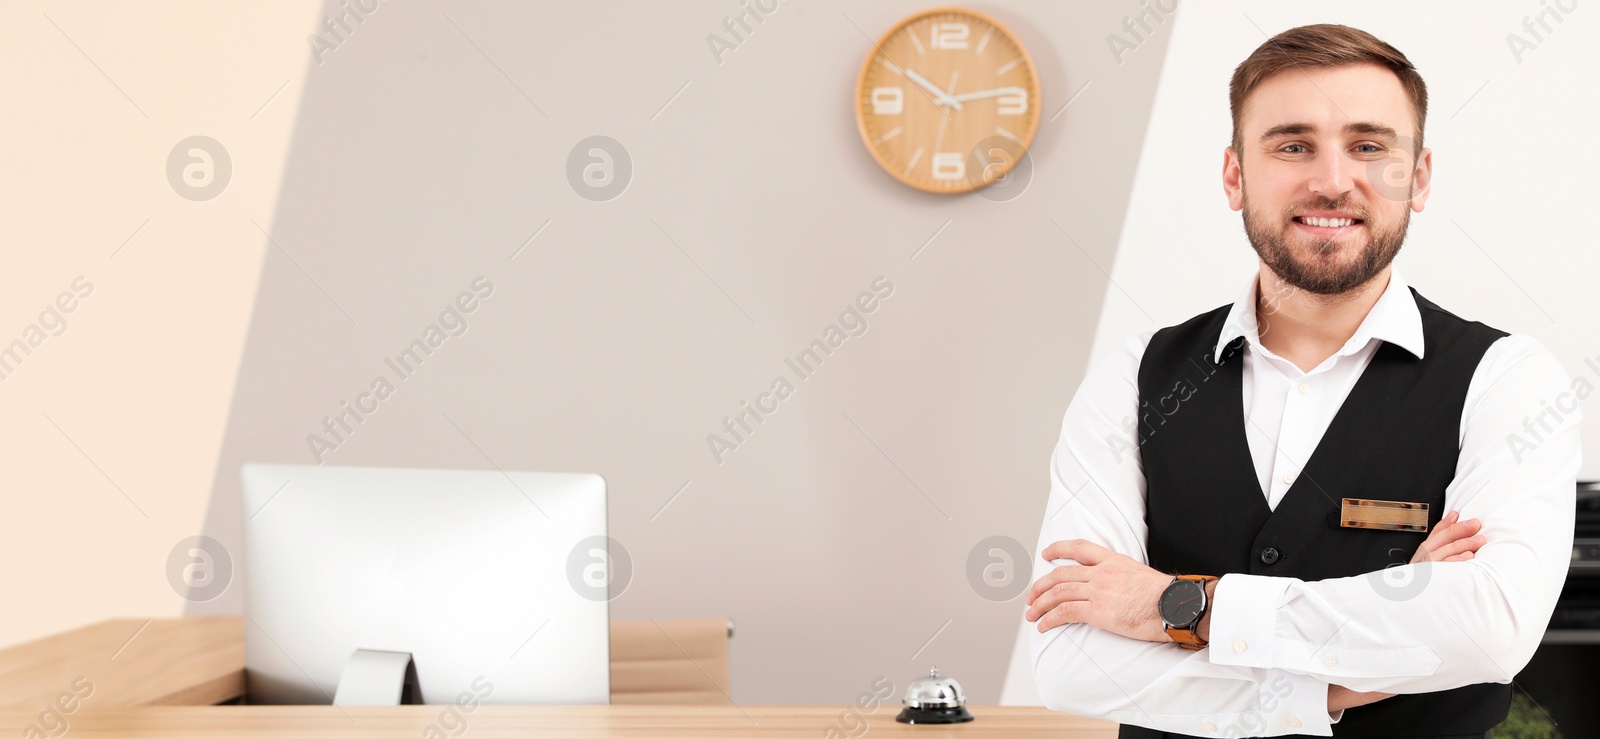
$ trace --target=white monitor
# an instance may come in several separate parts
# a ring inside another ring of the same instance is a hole
[[[604,704],[609,702],[609,650],[605,482],[599,475],[518,472],[247,464],[242,470],[246,543],[244,570],[247,701],[266,704],[327,704],[363,671],[384,670],[382,660],[351,667],[354,654],[410,654],[422,703],[452,703],[468,692],[486,704]],[[362,703],[342,696],[338,703]]]

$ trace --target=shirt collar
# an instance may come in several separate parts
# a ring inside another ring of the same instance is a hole
[[[1373,338],[1396,344],[1421,359],[1424,353],[1424,339],[1420,312],[1407,283],[1403,279],[1398,268],[1391,266],[1388,285],[1355,332],[1338,353],[1351,354],[1361,350]],[[1256,313],[1256,298],[1259,281],[1259,271],[1250,280],[1231,307],[1214,350],[1213,363],[1220,362],[1224,347],[1243,336],[1250,345],[1260,346]]]

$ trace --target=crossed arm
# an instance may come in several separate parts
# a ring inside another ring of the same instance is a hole
[[[1133,559],[1081,538],[1054,542],[1041,555],[1046,561],[1073,560],[1081,564],[1057,567],[1033,583],[1025,599],[1029,607],[1024,617],[1042,632],[1068,623],[1083,623],[1129,638],[1160,643],[1173,641],[1164,630],[1154,604],[1172,578]],[[1447,514],[1418,548],[1408,564],[1469,561],[1486,540],[1479,532],[1482,523],[1476,519],[1461,521],[1457,511]],[[1353,691],[1330,683],[1327,709],[1329,713],[1391,697],[1393,693]],[[1195,630],[1202,639],[1209,641],[1212,608],[1208,608]],[[1218,580],[1206,585],[1207,603],[1214,603]]]
[[[1341,710],[1399,693],[1433,692],[1480,682],[1509,682],[1536,649],[1564,578],[1571,545],[1574,483],[1580,462],[1576,409],[1553,421],[1532,449],[1520,448],[1507,438],[1572,387],[1558,362],[1531,338],[1509,337],[1491,347],[1473,381],[1482,385],[1463,414],[1462,443],[1456,478],[1446,491],[1447,506],[1461,515],[1437,526],[1410,563],[1376,574],[1422,584],[1398,599],[1370,575],[1315,582],[1231,573],[1214,585],[1214,600],[1200,634],[1214,645],[1197,653],[1178,649],[1162,631],[1155,603],[1172,576],[1146,566],[1143,478],[1136,456],[1118,460],[1106,439],[1138,402],[1133,380],[1147,335],[1136,338],[1087,378],[1069,408],[1051,465],[1052,493],[1040,539],[1027,617],[1040,627],[1030,644],[1040,694],[1050,707],[1183,733],[1204,734],[1226,724],[1257,736],[1296,733],[1328,735]]]

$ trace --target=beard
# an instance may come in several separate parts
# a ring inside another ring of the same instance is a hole
[[[1397,224],[1376,223],[1365,209],[1353,207],[1348,198],[1335,200],[1319,197],[1286,209],[1281,215],[1254,211],[1246,194],[1243,201],[1243,220],[1248,239],[1262,262],[1286,284],[1313,294],[1331,296],[1346,293],[1367,283],[1390,264],[1402,246],[1409,224],[1409,208],[1403,210]],[[1355,214],[1368,235],[1363,244],[1348,236],[1339,235],[1323,243],[1317,243],[1317,238],[1298,233],[1293,218],[1296,213],[1310,210],[1333,210]],[[1353,259],[1338,259],[1341,252],[1359,248],[1359,254]],[[1309,254],[1303,259],[1297,256],[1295,242],[1301,242],[1300,250]]]

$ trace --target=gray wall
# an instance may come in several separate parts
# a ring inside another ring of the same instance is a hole
[[[1081,379],[1101,307],[1171,20],[1119,62],[1106,45],[1138,3],[982,3],[972,6],[1008,23],[1032,52],[1044,88],[1032,183],[1018,198],[929,196],[900,185],[877,168],[857,137],[850,103],[856,73],[879,33],[925,4],[786,1],[718,65],[705,42],[740,5],[727,0],[681,3],[384,3],[309,71],[266,258],[204,531],[240,553],[239,465],[247,461],[315,463],[305,437],[384,375],[396,389],[324,462],[328,464],[601,472],[610,483],[611,531],[635,562],[632,583],[613,603],[613,618],[666,618],[725,614],[736,620],[731,695],[740,703],[846,703],[881,675],[902,687],[932,663],[964,682],[973,703],[997,702],[1021,603],[992,601],[968,584],[968,553],[987,536],[1033,541],[1048,488],[1045,468],[1067,401]],[[717,461],[705,438],[788,370],[783,360],[801,351],[880,275],[896,286],[891,297],[738,448]],[[626,192],[607,203],[580,198],[566,178],[568,151],[590,135],[609,135],[627,147],[635,170]],[[459,336],[450,337],[404,382],[385,366],[479,275],[496,286]],[[189,610],[191,614],[240,612],[239,587]]]

